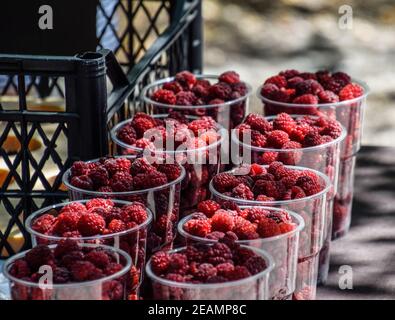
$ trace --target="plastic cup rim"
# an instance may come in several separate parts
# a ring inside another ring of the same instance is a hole
[[[142,223],[130,229],[114,233],[104,235],[100,235],[81,237],[68,237],[48,235],[43,234],[34,230],[33,230],[31,226],[35,218],[50,211],[50,210],[60,208],[58,207],[63,207],[72,203],[85,203],[93,199],[86,199],[84,200],[80,200],[70,201],[49,206],[40,209],[36,211],[29,215],[25,222],[25,228],[31,235],[48,240],[58,241],[66,239],[70,239],[78,241],[85,241],[96,240],[109,239],[126,235],[140,230],[144,228],[149,226],[153,219],[153,213],[146,205],[145,208],[147,211],[148,215],[147,219]],[[115,199],[111,199],[114,203],[126,205],[133,204],[134,202],[119,200]]]
[[[216,104],[196,106],[173,105],[162,103],[157,102],[149,98],[146,92],[156,86],[159,86],[165,83],[170,82],[175,80],[175,77],[167,77],[154,82],[148,85],[143,88],[140,95],[140,99],[146,103],[165,108],[180,109],[205,109],[216,108],[231,105],[242,101],[248,98],[252,93],[252,89],[251,85],[246,82],[242,81],[246,86],[247,88],[247,93],[239,98],[225,102],[220,104]],[[218,76],[209,74],[205,75],[206,74],[197,74],[194,76],[198,79],[212,79],[218,80]]]

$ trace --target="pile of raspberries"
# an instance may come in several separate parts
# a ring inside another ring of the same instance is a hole
[[[313,73],[307,72],[300,72],[296,70],[286,70],[265,80],[260,93],[264,97],[270,100],[286,103],[301,104],[317,104],[334,103],[353,99],[363,95],[364,91],[360,85],[351,82],[351,77],[347,74],[343,72],[339,72],[331,73],[326,70]]]
[[[215,105],[223,104],[225,102],[235,100],[245,96],[248,94],[248,89],[245,83],[240,80],[240,76],[234,71],[228,71],[221,74],[218,78],[218,82],[212,85],[208,80],[198,79],[193,74],[188,71],[183,71],[176,74],[175,80],[164,84],[161,88],[152,93],[150,98],[156,102],[169,105],[190,106]]]
[[[43,274],[38,272],[40,267],[46,265],[52,267],[53,277],[52,279],[54,284],[79,283],[99,279],[116,273],[123,269],[123,265],[117,262],[116,256],[111,252],[101,247],[84,247],[79,245],[77,241],[67,239],[59,242],[55,248],[53,249],[45,245],[39,245],[28,251],[24,257],[15,261],[10,267],[9,273],[16,278],[31,282],[38,283]],[[124,281],[120,278],[103,283],[103,288],[102,298],[112,300],[120,300],[124,298]],[[45,293],[39,289],[30,291],[25,289],[21,284],[17,286],[13,286],[12,291],[13,298],[19,300],[40,299],[44,298]]]
[[[252,207],[241,210],[236,205],[232,209],[228,209],[226,204],[221,205],[213,200],[207,200],[199,203],[197,208],[198,212],[191,215],[191,218],[183,225],[183,229],[190,234],[199,237],[215,240],[223,238],[227,232],[231,231],[241,240],[250,240],[260,238],[267,238],[290,232],[297,227],[292,221],[291,216],[285,211],[271,211],[258,207]]]
[[[143,149],[147,148],[151,150],[155,150],[155,146],[159,146],[168,151],[171,151],[182,145],[189,149],[194,149],[206,146],[217,141],[218,137],[217,131],[218,127],[215,121],[210,116],[205,116],[193,121],[188,120],[186,116],[181,113],[172,110],[165,118],[154,118],[149,115],[140,112],[135,115],[132,120],[119,129],[117,133],[117,138],[126,144],[138,149]]]
[[[88,201],[86,204],[79,202],[73,202],[64,206],[57,213],[54,209],[38,217],[32,221],[32,229],[41,234],[64,237],[75,238],[86,236],[91,236],[111,234],[129,230],[145,222],[148,218],[147,210],[144,205],[139,202],[130,203],[121,207],[116,206],[111,199],[105,199],[97,198]]]
[[[138,158],[133,160],[122,157],[113,158],[103,158],[96,162],[88,162],[78,161],[73,164],[71,168],[70,184],[78,188],[85,190],[92,190],[106,193],[117,192],[126,192],[136,190],[143,190],[160,186],[177,179],[181,173],[181,167],[177,164],[150,164],[145,158]]]
[[[220,193],[233,198],[244,200],[269,201],[289,200],[302,198],[313,195],[319,192],[323,189],[322,183],[317,175],[310,170],[299,170],[284,166],[282,162],[274,161],[266,168],[256,164],[242,167],[239,175],[237,171],[220,173],[212,179],[213,187]],[[248,174],[244,173],[248,170]]]
[[[262,115],[251,113],[246,118],[243,123],[236,128],[239,139],[242,141],[246,134],[250,135],[251,145],[263,148],[265,147],[279,149],[295,149],[320,145],[331,141],[339,137],[342,133],[342,129],[341,125],[338,121],[329,119],[324,117],[300,116],[295,119],[287,113],[280,113],[274,119],[269,121]]]
[[[188,246],[181,251],[174,253],[169,253],[164,251],[160,251],[153,255],[151,259],[151,266],[152,270],[156,275],[171,281],[192,283],[196,284],[203,283],[221,283],[230,281],[234,281],[246,278],[261,272],[267,268],[265,260],[249,249],[241,246],[235,243],[234,234],[228,233],[221,241],[212,245],[202,244],[197,244]]]

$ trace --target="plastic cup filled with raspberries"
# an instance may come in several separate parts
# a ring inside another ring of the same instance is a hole
[[[231,129],[238,125],[243,119],[247,113],[248,103],[248,98],[252,91],[250,86],[241,80],[239,75],[234,71],[227,71],[218,76],[206,75],[195,75],[187,71],[178,72],[174,77],[162,79],[147,86],[142,90],[141,97],[145,104],[147,113],[159,114],[168,113],[173,110],[179,111],[187,115],[198,116],[210,116],[227,130]]]
[[[242,124],[237,127],[232,136],[232,140],[239,148],[240,162],[255,163],[268,165],[273,162],[280,161],[287,165],[295,165],[314,169],[327,175],[333,185],[327,196],[328,201],[327,218],[324,244],[320,267],[320,282],[325,282],[329,271],[329,254],[332,231],[333,210],[334,198],[339,187],[339,167],[341,151],[341,145],[346,135],[346,129],[337,121],[321,116],[300,115],[298,116],[281,113],[275,116],[265,117],[258,114],[249,114]]]
[[[130,283],[135,275],[132,269],[132,262],[129,255],[122,250],[112,247],[95,244],[82,244],[72,239],[65,239],[54,245],[39,245],[30,250],[15,255],[7,260],[4,265],[3,271],[10,284],[11,299],[16,300],[124,300],[132,298]]]
[[[153,255],[146,267],[147,276],[151,279],[155,300],[269,300],[268,283],[269,277],[274,265],[273,260],[270,255],[260,249],[238,244],[231,238],[224,237],[220,242],[209,244],[195,244],[169,251],[160,251]]]
[[[258,90],[258,96],[263,103],[265,115],[269,116],[278,114],[283,112],[291,114],[307,114],[321,116],[326,116],[341,123],[347,129],[347,135],[341,149],[340,173],[339,192],[336,196],[334,204],[334,216],[332,238],[335,239],[346,234],[350,226],[352,205],[355,157],[360,148],[364,113],[366,106],[366,99],[369,92],[368,86],[363,82],[353,80],[348,74],[341,72],[320,71],[313,73],[294,70],[285,70],[274,76],[268,78]]]
[[[196,212],[184,218],[179,222],[178,231],[185,240],[187,245],[198,243],[214,243],[225,237],[233,237],[237,243],[261,249],[267,252],[273,257],[274,267],[269,278],[269,298],[276,300],[283,300],[291,298],[295,289],[295,285],[299,243],[299,235],[304,226],[303,217],[291,211],[271,207],[245,206],[239,207],[233,203],[230,205],[226,203],[220,204],[213,200],[207,200],[199,203]]]
[[[314,299],[316,291],[319,253],[323,246],[327,219],[326,211],[328,202],[327,195],[331,187],[331,183],[328,177],[320,172],[309,168],[294,166],[285,166],[280,162],[276,161],[267,166],[262,166],[257,164],[245,165],[227,172],[220,173],[213,178],[210,183],[210,189],[214,200],[220,203],[225,202],[231,202],[241,206],[269,206],[297,212],[304,219],[305,227],[300,234],[298,260],[298,269],[295,294],[307,287],[311,290],[310,299]],[[307,260],[312,261],[310,269],[302,268],[301,262]],[[308,274],[316,274],[312,279]]]
[[[137,113],[132,119],[119,123],[111,132],[112,139],[118,147],[118,154],[142,154],[152,162],[177,163],[183,165],[186,171],[186,177],[183,182],[181,194],[181,205],[182,211],[195,206],[198,202],[206,199],[208,195],[208,189],[209,177],[223,170],[221,163],[221,146],[226,135],[223,129],[210,116],[197,117],[187,116],[177,111],[173,111],[166,115],[158,115],[150,116],[143,113]]]
[[[154,218],[152,227],[148,233],[147,249],[148,253],[158,250],[165,246],[171,247],[179,217],[180,198],[181,184],[185,176],[185,169],[180,164],[151,164],[146,158],[124,157],[109,157],[85,162],[81,161],[74,162],[71,168],[66,171],[63,177],[63,182],[68,189],[70,199],[77,200],[99,198],[117,199],[132,202],[140,202],[152,211]]]
[[[91,243],[102,244],[119,248],[125,251],[132,257],[133,267],[136,273],[136,282],[133,289],[137,289],[142,280],[146,256],[147,234],[153,218],[151,211],[139,202],[128,202],[117,200],[98,198],[71,202],[54,205],[40,209],[28,217],[25,223],[26,229],[31,235],[33,245],[47,244],[55,244],[68,238],[73,239],[82,243]]]

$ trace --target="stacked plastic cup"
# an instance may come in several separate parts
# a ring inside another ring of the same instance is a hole
[[[75,240],[81,243],[101,244],[114,247],[123,250],[131,256],[134,270],[136,283],[131,284],[131,289],[137,291],[143,279],[143,273],[146,260],[146,254],[147,236],[150,225],[151,225],[153,216],[150,210],[146,207],[147,215],[147,219],[142,223],[130,229],[114,233],[109,233],[104,235],[69,237],[64,237],[40,233],[34,229],[33,225],[37,219],[44,215],[50,215],[56,218],[64,207],[75,202],[85,204],[90,200],[82,200],[78,201],[62,203],[46,207],[39,210],[30,215],[26,220],[25,225],[26,229],[31,235],[33,246],[45,244],[46,245],[53,244],[57,244],[58,242],[67,238]],[[119,200],[113,200],[114,206],[119,208],[133,203]]]
[[[291,114],[304,114],[321,116],[325,116],[338,121],[347,129],[347,135],[342,146],[339,174],[338,190],[335,199],[333,211],[333,219],[332,238],[335,239],[345,235],[349,229],[351,222],[352,201],[353,197],[354,171],[357,152],[360,150],[364,112],[366,105],[366,98],[369,93],[369,89],[367,85],[360,81],[353,80],[352,82],[357,84],[363,88],[364,94],[357,98],[335,103],[329,103],[313,105],[311,104],[296,104],[279,102],[271,100],[261,95],[262,86],[258,90],[258,98],[262,101],[264,114],[270,116],[285,112]]]
[[[296,226],[294,230],[277,236],[250,240],[238,240],[237,243],[248,246],[264,250],[272,256],[274,263],[274,267],[269,278],[269,298],[273,300],[286,300],[292,297],[295,289],[299,242],[299,235],[304,227],[304,222],[301,216],[293,212],[287,211],[291,217],[293,222]],[[215,240],[199,237],[191,234],[184,229],[184,225],[190,220],[194,218],[194,213],[180,220],[178,227],[178,233],[184,238],[187,245],[195,243],[215,243]],[[272,212],[280,212],[285,210],[271,207],[259,207],[262,209]],[[245,209],[251,207],[243,206],[239,209]]]
[[[122,192],[103,192],[81,189],[74,186],[70,183],[71,172],[70,168],[64,173],[63,180],[64,185],[67,187],[70,200],[82,200],[96,198],[107,198],[127,201],[131,202],[136,201],[143,203],[146,207],[150,209],[153,215],[153,226],[148,233],[147,250],[149,256],[149,254],[165,247],[171,248],[175,236],[177,224],[179,219],[180,198],[181,184],[185,176],[185,169],[179,165],[181,173],[179,177],[173,181],[167,183],[156,187],[143,190],[138,190]],[[98,159],[87,162],[97,162]]]
[[[248,111],[248,99],[252,91],[251,86],[245,83],[245,95],[238,94],[232,99],[225,102],[218,103],[197,105],[174,105],[157,102],[151,99],[152,94],[157,90],[162,88],[164,84],[175,81],[176,77],[169,77],[155,82],[145,87],[141,93],[141,98],[144,103],[146,112],[149,114],[165,114],[174,111],[178,111],[186,115],[199,116],[210,116],[219,124],[227,130],[229,130],[241,123]],[[201,80],[206,80],[212,84],[218,81],[218,76],[210,75],[195,75],[196,79]]]
[[[331,182],[331,188],[327,195],[328,204],[326,228],[324,238],[324,245],[320,257],[319,282],[324,283],[328,277],[330,254],[330,245],[332,234],[333,209],[334,201],[338,186],[339,170],[342,144],[347,134],[346,129],[342,126],[342,131],[339,137],[329,142],[320,145],[309,147],[305,147],[293,149],[284,149],[261,147],[253,146],[240,140],[236,131],[232,131],[232,142],[239,151],[239,157],[240,163],[243,159],[243,153],[247,153],[249,158],[245,158],[252,163],[257,163],[263,165],[268,165],[274,161],[281,161],[284,165],[299,166],[313,169],[325,174]],[[270,116],[265,118],[269,121],[275,120],[275,116]],[[293,115],[292,117],[295,119],[301,116]]]
[[[319,254],[323,246],[326,227],[326,212],[328,205],[327,196],[331,189],[331,183],[328,177],[322,173],[312,169],[295,166],[284,166],[291,170],[310,171],[319,177],[319,182],[322,187],[321,191],[313,195],[302,198],[289,200],[271,201],[264,201],[248,200],[232,197],[221,193],[216,190],[213,185],[213,181],[210,182],[210,190],[214,200],[220,203],[224,201],[230,201],[235,203],[240,206],[265,206],[279,208],[292,211],[297,213],[304,219],[305,227],[300,234],[297,271],[296,284],[295,290],[293,296],[294,299],[307,299],[311,300],[315,299],[318,275],[319,258]],[[233,174],[239,175],[240,170],[237,168],[227,172]]]
[[[117,147],[117,153],[123,155],[138,154],[142,154],[146,151],[150,152],[149,156],[176,162],[184,166],[186,173],[186,177],[182,184],[181,197],[181,209],[182,213],[196,206],[197,203],[206,199],[209,195],[208,185],[211,177],[223,170],[221,163],[221,148],[226,136],[223,128],[217,125],[216,131],[218,139],[198,148],[183,148],[175,148],[173,143],[173,150],[156,150],[151,153],[149,150],[136,147],[126,143],[120,139],[118,134],[120,130],[133,121],[131,118],[116,125],[111,131],[111,137]],[[164,119],[168,115],[154,115],[153,118],[158,119]],[[197,117],[187,116],[190,121],[197,119]]]
[[[129,286],[132,263],[130,256],[122,250],[112,247],[94,244],[79,244],[83,249],[98,248],[101,250],[105,250],[115,257],[123,266],[123,268],[111,275],[102,277],[98,279],[81,282],[74,282],[61,284],[57,283],[52,284],[48,283],[40,283],[29,280],[17,278],[9,273],[15,262],[25,257],[30,250],[17,254],[10,258],[4,263],[3,270],[4,276],[9,280],[11,296],[11,300],[127,300],[130,290]],[[51,250],[55,249],[57,245],[50,245]]]
[[[154,273],[151,267],[151,260],[147,262],[146,270],[147,276],[151,279],[153,290],[153,299],[156,300],[269,300],[269,277],[274,265],[272,257],[268,254],[260,249],[243,245],[242,247],[250,250],[260,257],[264,259],[266,266],[264,270],[254,275],[238,280],[226,282],[214,283],[202,283],[178,282],[166,279],[159,276]],[[170,255],[176,253],[182,253],[187,247],[182,247],[168,252]],[[203,251],[206,252],[211,244],[203,244],[198,247]]]

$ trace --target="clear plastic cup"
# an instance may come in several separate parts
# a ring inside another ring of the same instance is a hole
[[[369,87],[363,81],[352,80],[364,89],[364,95],[354,99],[335,103],[317,104],[318,105],[284,103],[271,100],[261,95],[262,86],[258,88],[257,94],[259,99],[262,101],[264,114],[268,116],[276,115],[283,112],[290,114],[296,114],[324,116],[337,120],[347,129],[347,136],[342,148],[342,157],[350,156],[359,151],[361,143],[362,127],[363,123],[364,111],[366,107],[366,99],[369,93]]]
[[[335,195],[339,187],[339,169],[341,154],[341,146],[347,134],[345,127],[342,125],[342,131],[340,136],[332,141],[318,146],[293,149],[285,149],[265,148],[253,146],[240,141],[235,130],[232,133],[232,143],[239,148],[239,155],[242,159],[243,152],[249,153],[251,163],[255,163],[267,165],[274,161],[280,161],[287,165],[307,167],[323,173],[330,179],[332,186],[327,195],[328,203],[326,226],[324,236],[324,245],[320,262],[320,282],[325,282],[328,275],[330,258],[330,243],[332,235],[333,203]],[[269,121],[275,120],[275,116],[265,117]],[[299,115],[292,115],[293,118],[297,118]]]
[[[159,103],[149,98],[155,90],[162,88],[163,84],[176,80],[174,77],[169,77],[155,82],[142,89],[141,98],[145,105],[145,109],[148,114],[159,114],[168,113],[173,110],[181,112],[186,115],[199,116],[210,116],[227,130],[229,130],[235,127],[242,122],[247,113],[248,103],[248,99],[252,91],[251,85],[245,83],[248,92],[245,95],[233,100],[227,101],[221,104],[189,106],[174,105]],[[196,78],[200,80],[207,80],[213,83],[218,81],[218,76],[212,75],[196,75]]]
[[[218,125],[216,130],[220,139],[206,146],[195,149],[171,150],[167,151],[156,150],[150,157],[169,158],[173,161],[177,162],[184,166],[186,173],[186,177],[182,184],[181,197],[181,210],[185,211],[196,206],[199,202],[207,199],[209,195],[208,185],[211,177],[223,170],[223,166],[221,163],[221,148],[226,136],[222,127]],[[142,154],[144,149],[129,145],[122,141],[118,137],[118,133],[124,126],[133,120],[129,119],[118,124],[111,131],[111,138],[117,147],[116,152],[123,155],[135,154]],[[161,119],[167,117],[167,115],[155,115],[152,117]],[[197,117],[187,116],[191,121],[197,119]]]
[[[148,219],[143,223],[131,229],[111,234],[71,238],[81,243],[101,244],[121,249],[128,253],[131,256],[135,274],[136,283],[132,285],[133,289],[137,289],[143,278],[143,274],[146,257],[147,234],[153,218],[152,212],[147,208]],[[25,227],[31,236],[33,246],[43,244],[47,245],[52,244],[56,244],[60,241],[66,239],[65,237],[49,235],[40,233],[32,229],[32,225],[36,219],[44,214],[50,214],[56,217],[63,207],[74,202],[79,202],[84,204],[90,200],[81,200],[70,202],[62,203],[46,207],[39,210],[30,215],[26,220]],[[118,200],[113,200],[116,207],[121,207],[132,203],[129,202]]]
[[[299,235],[304,226],[303,218],[299,215],[293,212],[287,211],[296,225],[295,229],[289,232],[273,237],[250,240],[238,240],[237,243],[248,246],[258,248],[267,252],[272,256],[274,263],[274,267],[269,278],[269,298],[275,300],[286,300],[292,297],[295,287],[296,274],[298,255],[299,239]],[[217,241],[196,236],[189,233],[184,229],[184,224],[195,216],[192,214],[180,220],[178,227],[178,232],[186,241],[186,245],[197,243],[213,243]],[[277,211],[283,211],[283,210],[271,207],[259,207],[270,212]],[[250,208],[242,205],[241,209]]]
[[[273,260],[271,256],[260,249],[243,245],[243,247],[251,250],[265,260],[267,268],[259,273],[244,279],[220,283],[199,284],[175,282],[157,276],[151,269],[151,261],[148,261],[146,268],[147,277],[151,279],[153,290],[153,299],[156,300],[269,300],[268,282],[270,274],[274,266]],[[184,247],[169,251],[170,254],[183,251],[187,247]],[[210,246],[210,244],[205,245]]]
[[[333,214],[333,218],[332,239],[336,239],[345,235],[348,231],[350,227],[351,222],[352,210],[352,205],[354,189],[354,174],[356,159],[356,155],[346,158],[341,159],[340,163],[339,176],[339,186],[334,201]]]
[[[132,263],[130,256],[122,250],[107,246],[94,244],[80,244],[80,246],[94,248],[99,247],[111,252],[118,258],[120,263],[124,266],[121,270],[111,275],[95,280],[83,282],[78,282],[63,284],[41,284],[17,278],[11,275],[9,271],[12,265],[15,261],[24,257],[28,251],[25,251],[13,256],[6,261],[3,267],[4,276],[9,280],[11,296],[11,300],[125,300],[128,298],[130,289],[128,284],[130,280]],[[50,248],[54,249],[57,245],[51,245]]]
[[[319,258],[320,252],[309,257],[301,258],[298,261],[297,271],[296,288],[292,298],[294,300],[314,300],[316,296],[316,286],[318,274]]]
[[[164,185],[153,188],[142,190],[138,190],[126,192],[103,192],[84,190],[71,185],[69,181],[71,174],[70,168],[63,174],[63,184],[67,187],[70,200],[82,200],[96,198],[108,198],[122,200],[131,202],[136,201],[143,203],[146,207],[150,209],[153,215],[153,227],[148,231],[147,251],[148,255],[163,248],[171,248],[175,236],[176,228],[179,218],[180,198],[181,184],[185,176],[185,169],[180,165],[181,172],[180,176],[175,180]],[[87,162],[97,162],[97,159]]]
[[[328,177],[319,171],[303,167],[293,166],[284,166],[287,168],[297,170],[306,170],[314,172],[319,178],[323,188],[319,193],[303,198],[290,200],[272,201],[265,201],[247,200],[230,197],[219,192],[214,188],[212,181],[210,183],[210,190],[214,199],[218,202],[225,201],[230,201],[235,203],[240,206],[268,206],[293,211],[301,215],[305,222],[305,228],[300,234],[298,260],[302,261],[308,257],[318,255],[324,244],[327,219],[328,216],[326,212],[328,208],[328,202],[327,195],[331,188],[331,183]],[[316,271],[310,269],[308,273],[297,273],[297,282],[308,282],[310,287],[317,287],[318,257]],[[315,272],[316,278],[303,279],[305,274],[311,274]],[[232,169],[229,173],[235,173],[236,169]],[[295,292],[298,295],[298,285]],[[315,294],[311,296],[315,299]],[[269,166],[262,166],[266,168]]]

